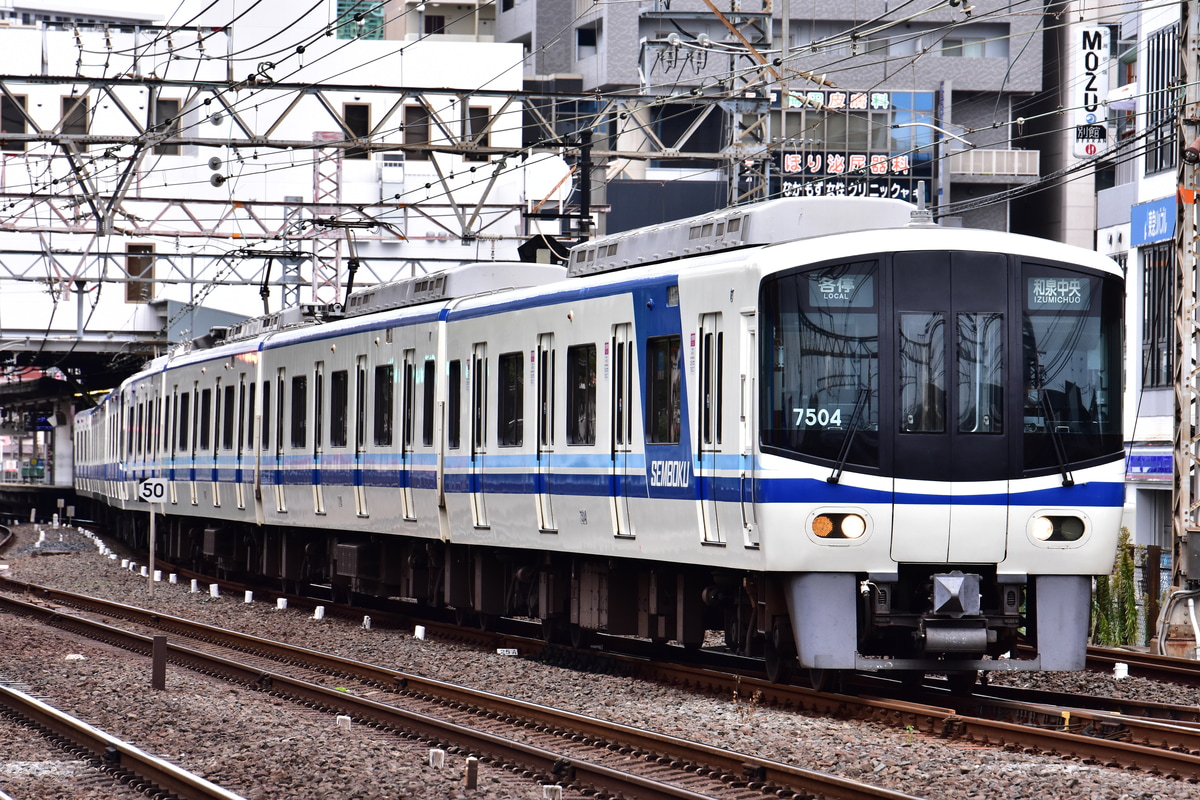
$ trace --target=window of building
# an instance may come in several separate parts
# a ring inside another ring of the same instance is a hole
[[[26,98],[22,96],[6,96],[0,97],[0,134],[23,134],[27,132],[27,125],[24,110],[26,106]],[[0,150],[11,152],[22,152],[26,150],[26,142],[11,142],[0,137]]]
[[[593,26],[583,27],[576,29],[576,55],[577,61],[596,56],[599,52],[600,36],[600,32],[598,24]]]
[[[374,410],[373,441],[375,445],[387,446],[392,444],[393,436],[394,402],[394,365],[376,365],[374,379]]]
[[[647,443],[678,443],[680,439],[681,407],[681,389],[680,336],[667,336],[649,339],[647,343],[646,438]]]
[[[567,405],[568,409],[567,436],[569,444],[595,444],[596,404],[596,346],[592,344],[568,347],[567,352]]]
[[[180,110],[181,102],[177,99],[161,99],[156,99],[154,106],[155,114],[152,124],[154,131],[172,137],[177,137],[180,132]],[[178,155],[181,147],[177,144],[161,144],[154,147],[153,152],[160,155]]]
[[[348,407],[349,393],[348,370],[338,370],[332,372],[330,376],[330,447],[346,447],[348,440]]]
[[[371,105],[363,103],[345,103],[343,107],[343,119],[345,124],[352,136],[365,142],[369,139],[371,126],[370,117]],[[368,159],[371,155],[368,147],[353,147],[345,150],[344,157],[348,159]]]
[[[72,96],[61,98],[61,132],[66,135],[79,136],[86,136],[89,132],[89,102],[87,96]],[[73,145],[75,150],[84,150],[87,146],[80,144]]]
[[[403,141],[405,145],[427,145],[430,141],[430,122],[427,109],[421,105],[405,106],[404,114]],[[406,155],[407,159],[428,160],[430,156],[428,150],[422,149],[406,149]]]
[[[1174,319],[1175,251],[1173,242],[1164,242],[1141,249],[1143,261],[1143,303],[1142,312],[1143,386],[1147,388],[1167,387],[1173,385],[1174,357],[1173,339]]]
[[[490,142],[489,125],[491,118],[491,110],[487,107],[468,107],[466,115],[463,120],[463,139],[465,144],[471,147],[480,148],[487,148]],[[470,161],[487,161],[489,156],[485,153],[469,153],[464,155],[464,159]]]
[[[1175,93],[1172,89],[1178,80],[1179,48],[1179,29],[1177,24],[1151,34],[1146,40],[1146,53],[1145,74],[1147,140],[1146,145],[1146,175],[1174,168],[1176,161]]]
[[[423,32],[426,36],[444,33],[446,21],[444,15],[425,14],[423,18]]]
[[[337,39],[357,39],[382,40],[384,36],[384,4],[375,0],[337,0]]]
[[[291,447],[296,448],[305,448],[307,443],[307,375],[298,375],[292,377],[291,394]]]
[[[126,267],[128,278],[126,285],[126,302],[142,304],[152,302],[154,293],[154,246],[150,244],[129,244],[127,248]]]
[[[523,442],[523,361],[522,354],[518,352],[501,354],[498,359],[499,374],[497,432],[498,444],[502,446],[519,446]]]

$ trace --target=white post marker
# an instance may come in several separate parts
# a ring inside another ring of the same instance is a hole
[[[154,583],[153,579],[155,556],[155,542],[156,538],[155,523],[156,511],[155,504],[161,505],[165,500],[167,493],[167,481],[162,478],[147,478],[140,482],[138,488],[138,496],[140,501],[149,503],[149,564],[147,572],[151,576],[148,582],[148,589],[149,595],[154,596]]]

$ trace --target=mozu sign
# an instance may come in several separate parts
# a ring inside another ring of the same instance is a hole
[[[1074,133],[1073,154],[1080,158],[1095,157],[1107,148],[1107,106],[1102,103],[1107,98],[1109,87],[1110,33],[1108,27],[1087,27],[1077,29],[1075,43],[1078,47],[1073,53],[1071,105],[1074,109]]]

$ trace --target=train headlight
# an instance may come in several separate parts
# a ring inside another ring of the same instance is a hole
[[[841,525],[841,531],[843,536],[849,539],[858,539],[866,532],[866,523],[862,516],[854,514],[847,514],[843,519]]]
[[[1054,525],[1050,518],[1040,516],[1033,519],[1030,532],[1033,537],[1040,541],[1045,541],[1050,539],[1054,531]]]
[[[1029,533],[1034,540],[1045,542],[1075,542],[1082,538],[1086,531],[1086,525],[1084,519],[1073,515],[1045,515],[1034,517],[1030,523]]]
[[[867,523],[865,518],[862,514],[852,513],[821,513],[810,519],[810,529],[813,535],[821,539],[830,540],[855,540],[864,536],[867,530]]]
[[[1084,532],[1085,528],[1082,520],[1076,517],[1063,517],[1059,529],[1062,538],[1067,541],[1075,541],[1081,538]]]

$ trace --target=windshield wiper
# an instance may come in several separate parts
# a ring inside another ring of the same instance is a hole
[[[1069,468],[1065,444],[1057,428],[1052,407],[1049,402],[1048,396],[1045,390],[1040,387],[1038,389],[1040,403],[1046,416],[1048,429],[1062,478],[1062,485],[1066,488],[1074,485],[1073,476]]]
[[[827,482],[834,484],[839,483],[844,466],[849,454],[852,442],[859,427],[859,423],[866,401],[869,396],[869,387],[861,387],[850,422],[841,444],[837,460],[832,474],[827,478]]]

